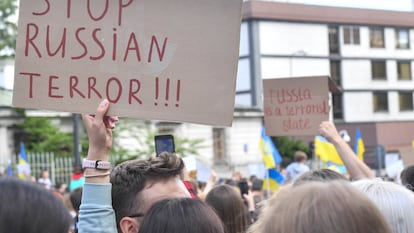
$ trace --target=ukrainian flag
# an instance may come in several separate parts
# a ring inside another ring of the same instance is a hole
[[[268,171],[263,183],[263,190],[269,190],[273,192],[278,190],[279,186],[279,185],[283,184],[284,180],[284,177],[275,169],[269,169],[266,171]]]
[[[341,158],[335,148],[333,144],[329,143],[324,137],[320,136],[316,136],[314,140],[315,149],[314,153],[318,156],[319,156],[322,161],[326,163],[328,162],[333,163],[339,165],[343,165],[342,159]]]
[[[356,134],[354,142],[354,151],[356,155],[357,155],[359,159],[363,161],[363,156],[365,151],[364,142],[363,142],[361,133],[359,128],[356,129]]]
[[[278,165],[282,160],[282,158],[276,147],[273,143],[270,137],[266,135],[264,126],[262,128],[261,137],[260,141],[259,146],[264,162],[266,169],[275,168],[277,163]]]
[[[28,179],[30,176],[30,171],[31,173],[30,167],[28,163],[27,156],[25,150],[25,148],[23,142],[20,142],[20,156],[19,161],[17,167],[18,173],[18,177],[21,179]]]

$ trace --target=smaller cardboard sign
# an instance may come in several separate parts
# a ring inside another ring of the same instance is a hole
[[[407,147],[403,147],[398,149],[399,151],[400,156],[403,161],[404,165],[404,167],[410,166],[410,165],[414,164],[414,151],[413,147],[409,146]]]
[[[329,119],[329,114],[330,110],[329,103],[329,91],[336,92],[341,92],[335,84],[328,76],[308,76],[306,77],[295,77],[285,78],[267,79],[263,80],[264,110],[264,118],[267,135],[272,136],[307,135],[315,135],[321,122]]]

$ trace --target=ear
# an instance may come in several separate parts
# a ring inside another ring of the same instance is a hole
[[[138,233],[140,223],[139,222],[136,218],[127,217],[123,217],[120,221],[120,229],[122,233]]]

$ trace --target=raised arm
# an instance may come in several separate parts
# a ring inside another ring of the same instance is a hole
[[[334,124],[328,121],[325,121],[320,124],[319,129],[319,133],[324,137],[331,143],[334,145],[346,168],[352,180],[356,180],[366,178],[373,178],[374,176],[372,172],[368,166],[362,161],[357,157],[349,145],[342,138],[339,134]]]
[[[91,163],[100,164],[97,168],[85,168],[85,184],[83,189],[79,220],[79,233],[91,233],[95,232],[104,233],[117,233],[115,214],[112,206],[111,191],[111,185],[109,179],[110,170],[100,166],[109,163],[109,155],[112,145],[112,131],[118,119],[117,117],[109,117],[105,116],[109,108],[109,104],[108,100],[103,100],[98,107],[95,115],[82,114],[82,119],[88,135],[89,141],[89,148],[87,158]]]

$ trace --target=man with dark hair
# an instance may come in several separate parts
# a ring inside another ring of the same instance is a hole
[[[89,138],[89,148],[87,156],[82,165],[85,170],[85,182],[80,209],[79,224],[79,232],[91,233],[95,232],[104,233],[137,233],[143,217],[155,202],[166,198],[177,197],[191,197],[179,177],[184,165],[183,161],[175,154],[163,153],[159,156],[143,160],[131,160],[118,165],[110,173],[109,152],[112,147],[112,131],[118,118],[104,116],[109,108],[109,101],[104,99],[98,107],[95,115],[82,114],[83,121]]]
[[[189,197],[189,194],[183,183],[178,177],[184,166],[183,160],[173,153],[162,152],[158,157],[153,157],[146,160],[135,160],[127,161],[115,167],[111,173],[110,180],[112,184],[112,205],[115,211],[118,229],[124,232],[131,227],[138,229],[140,217],[144,216],[145,214],[154,203],[162,199],[176,197]]]
[[[403,185],[410,190],[414,192],[414,165],[411,165],[407,167],[402,171],[400,176],[402,185]]]

